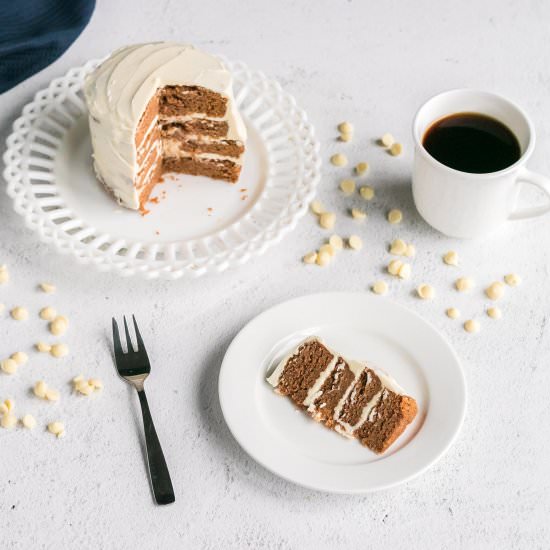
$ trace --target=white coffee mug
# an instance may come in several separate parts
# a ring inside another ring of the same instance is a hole
[[[412,187],[415,204],[422,217],[432,226],[448,236],[463,238],[473,238],[485,235],[495,230],[508,221],[534,217],[550,212],[550,179],[528,170],[525,166],[533,151],[535,143],[535,132],[531,121],[521,108],[510,101],[492,93],[467,89],[456,89],[439,94],[427,101],[416,114],[413,125],[413,135],[415,147]],[[444,165],[431,156],[423,145],[423,137],[432,124],[443,117],[462,112],[474,112],[490,116],[505,124],[515,135],[521,147],[521,157],[512,165],[496,172],[479,174],[462,172]],[[517,201],[523,182],[535,185],[544,191],[548,199],[544,205],[518,209]]]

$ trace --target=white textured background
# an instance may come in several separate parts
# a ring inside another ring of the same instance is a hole
[[[99,3],[89,26],[61,60],[1,97],[0,132],[3,141],[22,106],[55,76],[126,43],[164,39],[189,41],[212,52],[239,59],[281,81],[311,116],[322,142],[324,161],[336,150],[335,123],[347,118],[356,125],[356,140],[346,148],[352,161],[369,160],[378,197],[369,206],[370,219],[359,231],[366,244],[361,254],[343,253],[329,269],[305,268],[299,260],[303,253],[320,244],[321,234],[309,215],[281,245],[237,271],[195,281],[162,282],[122,279],[79,266],[69,257],[60,257],[25,229],[5,196],[0,196],[0,262],[9,264],[13,282],[0,290],[0,301],[9,306],[24,304],[34,310],[50,302],[70,318],[70,357],[59,363],[36,353],[16,377],[0,376],[0,397],[14,396],[19,414],[32,410],[42,425],[34,433],[0,430],[0,547],[13,549],[58,548],[430,548],[548,548],[550,544],[550,366],[548,257],[550,218],[511,225],[495,237],[479,242],[453,242],[435,233],[414,213],[409,186],[411,154],[410,123],[415,110],[424,99],[443,89],[468,85],[499,92],[519,102],[531,114],[538,132],[538,145],[530,167],[550,174],[550,50],[548,44],[550,5],[542,1],[377,2],[324,0],[263,2],[165,1],[103,2]],[[392,288],[392,298],[420,312],[446,334],[463,360],[469,387],[468,416],[458,441],[446,456],[425,475],[399,488],[362,497],[332,496],[301,489],[273,476],[246,456],[225,428],[217,397],[217,375],[224,351],[241,326],[268,306],[308,292],[335,289],[366,290],[388,259],[383,246],[397,234],[417,244],[413,280]],[[138,400],[115,375],[110,356],[109,317],[134,311],[141,323],[154,368],[148,384],[149,400],[178,495],[176,505],[160,509],[153,505],[140,448]],[[524,278],[523,286],[507,293],[500,323],[484,318],[482,286],[509,271],[518,271]],[[16,325],[4,312],[0,321],[0,355],[4,356],[47,335],[41,320]],[[473,276],[480,285],[471,296],[457,295],[450,287],[456,272],[441,265],[440,254],[455,247],[463,259],[462,273]],[[336,171],[326,162],[320,196],[340,213],[338,231],[347,235],[357,226],[344,216],[344,199],[338,195]],[[102,395],[90,400],[72,398],[67,380],[79,372],[101,376],[106,386]],[[442,314],[452,304],[469,316],[481,315],[482,333],[470,337]],[[60,404],[40,403],[28,395],[28,387],[41,376],[63,392]],[[372,140],[387,130],[404,141],[407,154],[396,160],[372,145]],[[412,298],[411,289],[423,279],[437,286],[438,298],[429,304]],[[41,431],[44,423],[56,417],[67,422],[67,438],[58,441]],[[405,221],[397,230],[383,220],[384,210],[395,205],[404,209]],[[60,288],[52,299],[36,292],[35,284],[50,279]]]

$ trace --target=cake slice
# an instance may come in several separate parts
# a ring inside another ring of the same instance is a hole
[[[413,420],[417,413],[417,402],[405,393],[395,380],[381,371],[371,368],[367,364],[346,359],[331,349],[317,337],[309,337],[279,363],[267,380],[274,388],[277,393],[290,397],[295,404],[314,419],[344,436],[357,439],[364,445],[376,453],[384,453]]]

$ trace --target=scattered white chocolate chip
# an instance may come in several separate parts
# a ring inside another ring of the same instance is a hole
[[[407,244],[403,240],[398,238],[394,240],[391,244],[390,249],[390,253],[392,254],[401,256],[404,255],[407,249]]]
[[[353,133],[349,132],[351,133],[341,133],[339,137],[339,140],[343,142],[349,142],[351,141],[353,137]]]
[[[3,372],[7,374],[14,374],[17,372],[18,366],[17,362],[11,358],[10,358],[0,361],[0,367]]]
[[[477,320],[473,319],[471,319],[464,322],[464,330],[470,333],[477,333],[480,329],[480,324]]]
[[[45,282],[39,284],[39,286],[42,291],[48,294],[51,294],[55,292],[56,288],[53,284]]]
[[[320,215],[325,212],[325,211],[324,207],[320,201],[316,200],[310,204],[311,211],[315,214]]]
[[[10,357],[13,360],[19,365],[23,365],[27,363],[28,359],[28,355],[24,352],[19,351],[12,354]]]
[[[355,167],[355,171],[358,176],[362,176],[363,175],[368,171],[369,167],[368,163],[366,162],[359,162]]]
[[[394,259],[389,262],[389,263],[387,267],[387,270],[391,275],[398,276],[399,272],[404,263],[400,260]]]
[[[386,294],[388,290],[388,286],[386,282],[382,280],[379,280],[374,283],[371,288],[374,293],[380,295],[384,295]]]
[[[362,198],[368,201],[372,200],[374,198],[375,192],[373,188],[369,186],[364,186],[360,187],[359,192]]]
[[[407,279],[411,277],[410,276],[412,271],[411,265],[407,263],[403,263],[399,269],[398,274],[399,278],[403,279]]]
[[[435,295],[435,291],[433,287],[431,285],[423,283],[423,284],[419,285],[417,289],[417,293],[420,298],[425,299],[432,299]]]
[[[329,239],[329,243],[335,250],[339,250],[343,249],[344,243],[343,244],[343,240],[339,235],[333,234]]]
[[[393,145],[395,141],[393,136],[389,133],[385,133],[380,139],[380,143],[385,147],[389,148]]]
[[[354,129],[352,124],[346,121],[339,123],[338,128],[339,132],[343,133],[344,134],[350,134],[352,133]]]
[[[459,292],[467,291],[472,289],[474,285],[474,282],[472,278],[468,277],[461,277],[455,281],[455,287]]]
[[[334,166],[343,167],[341,166],[346,166],[348,162],[347,156],[341,153],[338,153],[331,156],[330,161]]]
[[[336,221],[336,215],[333,213],[329,212],[325,212],[320,215],[319,219],[319,223],[322,228],[327,229],[333,229]]]
[[[458,264],[458,256],[457,252],[453,251],[449,251],[443,256],[443,260],[445,264],[453,266],[457,266]]]
[[[47,388],[45,395],[45,399],[49,401],[57,401],[60,399],[60,395],[58,391],[52,388]]]
[[[3,401],[1,404],[0,402],[0,416],[1,416],[8,413],[9,411],[8,407],[7,406]]]
[[[0,265],[0,285],[2,284],[6,284],[9,280],[9,272],[6,265]]]
[[[59,316],[54,319],[49,325],[49,329],[51,334],[57,336],[61,335],[65,333],[68,327],[68,322],[65,317]]]
[[[495,319],[500,319],[502,316],[502,311],[497,307],[489,307],[487,310],[487,314],[490,318]]]
[[[10,413],[8,413],[3,415],[0,421],[0,425],[4,428],[6,429],[10,429],[14,428],[17,424],[17,417]]]
[[[317,258],[317,253],[315,252],[308,252],[303,258],[303,262],[307,264],[314,264]]]
[[[68,353],[68,348],[65,344],[59,343],[51,346],[50,354],[54,357],[56,358],[60,358],[66,356]]]
[[[47,306],[43,308],[42,308],[39,313],[40,318],[44,320],[51,321],[55,318],[57,314],[55,309],[53,307]]]
[[[65,427],[63,423],[58,421],[56,421],[48,424],[47,428],[49,432],[55,435],[59,438],[63,437],[65,433]]]
[[[41,380],[36,382],[33,388],[33,392],[35,396],[45,399],[46,397],[46,393],[48,389],[46,383]]]
[[[514,287],[519,285],[520,283],[521,285],[521,279],[519,275],[514,273],[512,273],[504,276],[504,281],[505,281],[507,285]]]
[[[404,254],[405,256],[410,257],[414,257],[416,254],[416,249],[414,245],[409,243]]]
[[[486,288],[485,293],[489,299],[493,300],[497,300],[501,298],[504,293],[505,288],[503,283],[499,281],[494,282]]]
[[[4,403],[7,408],[8,412],[9,412],[13,411],[15,407],[15,403],[13,399],[9,398],[5,400]]]
[[[15,320],[22,321],[28,319],[29,314],[27,309],[23,307],[19,306],[14,308],[13,308],[10,313],[12,318]]]
[[[100,379],[94,378],[92,378],[88,380],[88,384],[94,388],[94,390],[100,390],[104,388],[103,383]]]
[[[457,308],[451,307],[446,310],[446,314],[449,318],[454,319],[456,319],[460,317],[460,312]]]
[[[324,251],[319,253],[318,252],[316,261],[317,265],[322,266],[322,267],[327,265],[331,261],[332,257],[328,252]]]
[[[35,346],[37,350],[38,351],[44,353],[49,353],[51,350],[51,345],[48,344],[43,342],[38,342]]]
[[[398,209],[393,209],[388,212],[387,220],[388,218],[389,223],[394,224],[399,224],[402,220],[403,216],[402,212]]]
[[[24,427],[30,430],[34,429],[36,425],[36,419],[31,414],[27,414],[22,417],[21,422]]]
[[[389,151],[392,156],[400,156],[403,150],[403,147],[401,143],[395,142],[390,146]]]
[[[352,179],[345,179],[340,182],[340,188],[344,194],[349,196],[350,195],[354,193],[356,186],[355,181]]]
[[[0,312],[1,314],[4,310],[5,309],[5,305],[2,303],[0,303]]]
[[[356,235],[351,235],[348,239],[348,245],[351,249],[355,250],[359,250],[361,249],[363,245],[362,241],[360,237]]]
[[[354,219],[358,220],[362,220],[366,219],[367,215],[366,212],[358,208],[352,208],[351,210],[351,214]]]
[[[336,252],[335,248],[329,243],[322,245],[319,249],[319,253],[328,253],[331,257],[335,256]]]

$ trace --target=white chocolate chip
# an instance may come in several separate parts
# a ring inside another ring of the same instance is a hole
[[[344,121],[338,125],[338,129],[340,133],[347,134],[352,134],[354,129],[352,124],[346,121]]]
[[[63,423],[58,421],[56,421],[48,424],[47,428],[49,432],[55,435],[59,438],[64,436],[65,431],[65,427]]]
[[[443,256],[443,260],[445,264],[453,266],[457,266],[459,262],[459,260],[457,252],[453,251],[449,251]]]
[[[69,350],[68,349],[68,348],[65,344],[59,343],[51,346],[50,354],[54,357],[57,358],[61,358],[67,355]]]
[[[328,252],[324,251],[325,252],[318,252],[316,261],[317,265],[324,267],[325,266],[331,261],[332,257]]]
[[[60,395],[58,391],[52,388],[48,388],[45,395],[45,399],[49,401],[57,401],[60,399]]]
[[[15,320],[22,321],[28,319],[29,314],[27,309],[23,307],[19,306],[14,308],[13,308],[10,313],[12,318]]]
[[[39,313],[40,318],[44,320],[51,321],[55,318],[57,314],[55,309],[52,307],[49,306],[42,308]]]
[[[331,244],[325,244],[321,246],[319,250],[319,253],[328,253],[331,257],[335,256],[336,252],[336,251],[332,246]]]
[[[369,186],[364,186],[360,187],[359,192],[362,198],[368,201],[372,200],[374,198],[375,192],[373,188]]]
[[[512,273],[510,274],[505,275],[504,280],[505,281],[507,285],[514,287],[519,285],[520,283],[521,285],[521,278],[518,274]]]
[[[349,142],[351,141],[353,137],[353,133],[341,133],[339,137],[339,140],[343,142]]]
[[[88,384],[96,390],[100,390],[104,387],[102,382],[100,379],[94,378],[92,378],[88,380]]]
[[[330,162],[335,166],[342,167],[347,165],[348,161],[347,156],[341,153],[338,153],[331,156]]]
[[[389,133],[385,133],[380,139],[380,143],[385,147],[389,148],[393,145],[395,141],[393,136]]]
[[[89,383],[90,382],[85,380],[81,380],[76,383],[75,383],[74,387],[75,391],[76,391],[82,395],[87,396],[91,395],[92,394],[94,390],[94,386]]]
[[[0,265],[0,285],[6,284],[9,280],[9,272],[6,265]]]
[[[392,254],[401,256],[404,255],[407,249],[407,244],[401,239],[395,239],[391,244],[390,249],[390,253]]]
[[[474,282],[472,278],[466,277],[461,277],[455,281],[455,287],[458,291],[462,292],[471,290],[474,286]]]
[[[315,214],[320,215],[325,212],[325,211],[324,207],[320,201],[316,200],[310,204],[311,211]]]
[[[391,275],[398,276],[399,272],[399,271],[403,265],[403,261],[395,259],[390,261],[387,267],[387,270]]]
[[[12,354],[10,358],[15,361],[18,365],[23,365],[27,363],[28,359],[28,355],[24,352],[19,351]]]
[[[4,310],[5,309],[5,305],[2,303],[0,303],[0,312],[1,314]]]
[[[2,428],[9,429],[13,429],[17,424],[17,417],[10,413],[6,413],[8,414],[3,415],[0,421],[0,426],[1,424]]]
[[[359,250],[361,249],[363,245],[362,241],[360,237],[356,235],[351,235],[348,239],[348,245],[351,249],[355,250]]]
[[[388,286],[386,282],[382,280],[379,280],[374,283],[371,288],[374,293],[380,295],[384,295],[386,294],[388,290]]]
[[[397,142],[395,142],[390,146],[389,151],[392,156],[398,156],[402,154],[403,148],[402,144]]]
[[[411,265],[407,263],[403,263],[399,269],[398,274],[399,278],[403,279],[407,279],[411,277],[410,276],[412,271]]]
[[[354,219],[358,220],[362,220],[366,219],[367,215],[366,212],[358,208],[352,208],[351,210],[351,214]]]
[[[34,429],[36,425],[36,419],[31,414],[27,414],[22,417],[21,422],[24,427],[30,430]]]
[[[486,288],[485,293],[489,299],[493,300],[497,300],[501,298],[504,293],[505,288],[503,282],[497,281],[492,283],[489,287]]]
[[[362,176],[363,175],[368,171],[369,167],[368,163],[366,162],[359,162],[355,167],[355,171],[358,176]]]
[[[473,319],[471,319],[464,322],[464,330],[470,333],[477,333],[480,329],[480,324],[477,320]]]
[[[34,395],[45,400],[47,391],[48,390],[47,385],[44,381],[41,380],[36,382],[33,388],[33,391]]]
[[[56,317],[49,325],[49,329],[52,335],[58,336],[64,334],[68,328],[68,324],[67,320],[63,317]]]
[[[15,403],[13,399],[9,398],[5,400],[4,403],[7,408],[8,412],[12,412],[13,411],[15,407]]]
[[[402,220],[403,216],[402,212],[398,209],[393,209],[388,212],[387,220],[388,218],[389,223],[394,224],[399,224]]]
[[[416,249],[414,245],[409,243],[407,246],[406,250],[404,255],[408,257],[414,257],[416,254]]]
[[[333,213],[329,212],[325,212],[320,215],[319,219],[319,223],[322,228],[327,229],[333,229],[335,225],[336,219],[336,215]]]
[[[446,310],[446,314],[449,318],[454,319],[456,319],[460,317],[460,312],[457,308],[451,307]]]
[[[308,252],[303,258],[303,262],[307,264],[314,264],[317,258],[317,253],[315,252]]]
[[[345,179],[340,182],[340,188],[344,194],[348,196],[354,193],[356,186],[355,181],[352,179]]]
[[[0,361],[0,367],[3,372],[7,374],[14,374],[17,372],[18,366],[17,362],[11,358],[10,358]]]
[[[55,292],[56,288],[53,284],[45,282],[39,284],[40,288],[44,293],[51,294]]]
[[[35,346],[37,350],[38,351],[44,353],[49,353],[51,350],[51,345],[48,344],[43,342],[38,342]]]
[[[333,248],[335,250],[342,250],[344,245],[343,240],[339,235],[333,234],[329,239],[329,243]]]
[[[0,403],[0,416],[7,414],[9,411],[9,410],[6,404],[4,403]]]
[[[435,294],[435,290],[434,289],[431,285],[425,283],[418,286],[417,291],[418,296],[423,299],[430,299],[434,298]]]
[[[497,307],[489,307],[487,310],[487,314],[490,318],[495,319],[500,319],[502,316],[502,311]]]

